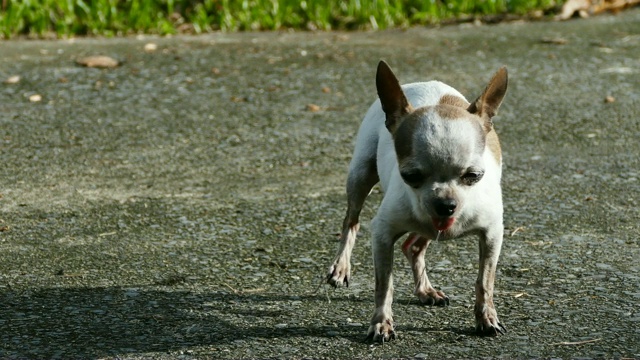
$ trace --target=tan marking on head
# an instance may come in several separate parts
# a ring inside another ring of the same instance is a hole
[[[465,109],[456,106],[446,105],[436,105],[435,108],[438,115],[440,118],[448,120],[455,120],[464,118],[469,116],[469,113]]]
[[[435,107],[438,115],[439,116],[444,119],[457,119],[467,117],[469,114],[467,110],[469,103],[464,99],[458,96],[449,94],[445,94],[440,98],[438,103]]]
[[[461,97],[454,95],[448,94],[444,94],[439,100],[438,104],[443,105],[448,105],[460,107],[465,109],[469,107],[469,102],[465,99]]]
[[[446,94],[440,98],[438,105],[446,105],[444,106],[437,106],[438,113],[442,118],[449,119],[454,119],[466,116],[463,114],[470,114],[467,110],[470,105],[466,100],[458,96]],[[499,140],[497,134],[493,128],[491,122],[481,118],[477,119],[481,123],[486,135],[485,140],[485,146],[488,147],[491,152],[498,163],[501,161],[501,149]],[[451,110],[456,108],[454,107],[462,108],[466,111],[463,113],[459,113],[458,110]]]
[[[486,146],[487,146],[498,163],[499,165],[501,162],[501,148],[498,136],[495,130],[493,129],[487,133],[486,136]]]

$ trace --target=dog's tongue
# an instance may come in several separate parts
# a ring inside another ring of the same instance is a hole
[[[445,231],[449,229],[453,224],[455,220],[456,219],[452,217],[450,218],[434,218],[432,219],[434,227],[439,231]]]

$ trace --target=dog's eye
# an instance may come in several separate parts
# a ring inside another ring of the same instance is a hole
[[[473,170],[475,171],[470,171],[462,175],[460,179],[463,184],[466,185],[470,186],[480,181],[484,174],[482,171],[477,171]]]
[[[420,186],[424,179],[424,175],[419,171],[415,170],[410,170],[412,171],[405,171],[401,172],[401,175],[403,179],[406,183],[412,187],[416,188]]]

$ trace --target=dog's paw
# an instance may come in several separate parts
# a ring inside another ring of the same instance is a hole
[[[506,327],[500,322],[498,318],[497,313],[494,308],[484,305],[480,306],[476,305],[475,307],[476,327],[476,331],[479,335],[486,336],[493,336],[502,335],[506,333],[507,331]]]
[[[427,289],[419,289],[415,291],[416,296],[417,296],[422,304],[432,306],[448,306],[450,302],[449,297],[444,294],[444,292],[437,290],[433,288]]]
[[[334,287],[338,287],[343,285],[347,287],[349,286],[350,272],[350,261],[336,261],[330,266],[326,280],[328,284]]]
[[[380,322],[374,323],[369,327],[367,339],[368,341],[379,342],[384,343],[396,339],[396,335],[392,319],[387,319]]]

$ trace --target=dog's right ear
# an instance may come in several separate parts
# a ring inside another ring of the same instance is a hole
[[[486,131],[488,132],[493,128],[492,118],[496,115],[498,110],[507,91],[508,77],[507,68],[503,66],[496,72],[483,92],[467,109],[470,113],[479,115],[484,121],[484,126]]]
[[[386,115],[385,127],[393,134],[398,127],[402,116],[409,114],[413,109],[409,103],[400,85],[398,80],[386,62],[380,61],[377,68],[376,81],[377,92],[381,102],[382,108]]]

